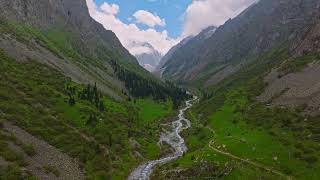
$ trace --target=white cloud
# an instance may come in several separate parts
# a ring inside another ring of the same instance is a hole
[[[160,18],[159,16],[155,15],[150,12],[144,10],[140,10],[136,12],[132,16],[136,18],[136,22],[139,23],[147,25],[150,27],[155,27],[157,25],[161,26],[165,26],[166,25],[165,20]]]
[[[100,7],[100,9],[104,12],[108,14],[114,15],[118,13],[119,11],[119,6],[115,4],[111,4],[111,5],[107,3],[104,2]]]
[[[210,26],[215,26],[217,27],[225,23],[225,21],[236,16],[244,10],[249,6],[257,0],[222,0],[224,1],[218,0],[194,0],[188,7],[185,13],[185,21],[183,29],[182,36],[185,37],[198,34],[202,30]]]
[[[142,45],[145,43],[149,43],[157,50],[164,55],[169,49],[185,37],[198,34],[202,30],[210,26],[220,26],[227,20],[236,16],[246,8],[258,0],[193,0],[186,10],[183,16],[183,30],[181,34],[178,38],[171,38],[166,30],[159,32],[153,28],[156,26],[166,26],[165,20],[156,15],[144,10],[140,10],[136,12],[130,17],[128,17],[129,24],[120,20],[117,16],[121,8],[116,4],[110,4],[106,2],[99,6],[92,0],[86,0],[90,15],[107,29],[112,30],[117,36],[125,47],[134,55],[145,53],[150,53],[151,49]],[[148,25],[149,29],[141,29],[134,23],[140,23]],[[159,0],[160,2],[164,3],[168,2],[165,0]]]
[[[139,28],[136,24],[131,23],[127,24],[123,22],[117,17],[117,13],[118,13],[120,9],[118,5],[114,4],[103,3],[101,6],[97,6],[93,0],[86,0],[89,11],[91,16],[98,22],[102,24],[105,28],[113,31],[117,36],[120,40],[123,45],[134,55],[140,54],[142,53],[149,52],[149,49],[141,46],[145,41],[150,44],[157,50],[161,53],[164,54],[173,46],[179,41],[169,37],[167,31],[159,32],[152,28],[144,30]]]

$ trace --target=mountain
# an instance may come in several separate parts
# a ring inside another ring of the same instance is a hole
[[[0,10],[1,24],[1,28],[4,33],[1,33],[0,47],[14,57],[19,57],[19,59],[34,59],[50,65],[58,69],[78,82],[85,83],[92,83],[97,82],[99,87],[106,93],[118,99],[122,96],[116,92],[125,89],[121,82],[114,76],[111,67],[106,62],[111,59],[116,59],[133,65],[138,64],[136,60],[121,44],[113,32],[105,30],[101,25],[93,20],[89,15],[85,0],[81,0],[73,1],[69,0],[59,1],[43,1],[40,3],[36,1],[24,1],[20,0],[6,1],[2,0]],[[95,65],[100,63],[100,67]]]
[[[170,64],[170,59],[171,59],[177,54],[181,53],[179,49],[183,47],[187,44],[192,40],[196,41],[200,44],[201,43],[212,36],[215,32],[217,28],[213,26],[210,26],[201,32],[198,36],[194,37],[195,36],[190,36],[185,38],[179,43],[175,46],[171,48],[168,52],[161,60],[157,68],[159,72],[160,70],[162,75],[164,73],[162,72],[166,69],[167,63]]]
[[[175,179],[191,177],[195,179],[209,178],[214,179],[284,179],[320,179],[320,156],[318,152],[320,139],[320,26],[320,0],[261,0],[251,6],[234,19],[230,19],[223,25],[219,27],[211,37],[203,41],[196,40],[205,34],[203,32],[174,52],[172,56],[164,66],[163,77],[171,79],[197,90],[201,98],[200,102],[193,107],[189,113],[193,125],[184,136],[188,147],[188,152],[176,162],[162,166],[155,171],[152,177],[156,179]]]
[[[240,70],[242,67],[260,54],[265,52],[284,43],[291,44],[297,39],[304,36],[308,31],[308,27],[312,25],[319,15],[317,11],[318,1],[314,0],[300,1],[301,0],[288,1],[290,0],[278,1],[272,0],[270,1],[262,0],[251,6],[235,18],[227,21],[224,25],[220,26],[210,38],[199,41],[205,35],[204,31],[176,51],[171,57],[167,64],[164,66],[165,70],[163,75],[169,79],[174,79],[180,82],[200,81],[203,86],[209,86],[217,83],[232,74]]]
[[[140,45],[148,50],[148,52],[146,52],[139,54],[135,55],[140,65],[146,69],[150,72],[154,71],[157,66],[159,63],[162,57],[161,53],[156,50],[153,46],[148,43],[144,43]]]
[[[190,36],[183,39],[183,40],[176,45],[171,48],[165,55],[165,56],[162,57],[159,63],[156,68],[158,72],[159,71],[162,69],[162,68],[172,56],[175,52],[177,50],[185,44],[194,37]]]
[[[130,54],[122,45],[113,32],[104,29],[103,26],[92,19],[89,14],[85,0],[78,0],[76,1],[66,0],[54,2],[47,0],[40,3],[32,0],[28,1],[17,0],[11,1],[6,1],[2,0],[0,10],[1,28],[1,32],[0,48],[5,50],[10,56],[24,60],[33,59],[51,66],[61,71],[75,81],[85,84],[92,84],[97,83],[98,87],[105,93],[119,100],[123,99],[129,91],[134,89],[128,87],[128,80],[121,77],[115,68],[115,63],[128,72],[136,74],[138,78],[152,82],[161,86],[165,86],[165,84],[140,67],[135,57]]]
[[[184,90],[169,82],[161,81],[141,67],[135,57],[130,54],[122,45],[114,33],[104,29],[102,25],[96,22],[90,17],[85,0],[0,0],[0,145],[0,179],[126,179],[131,169],[148,159],[154,159],[162,155],[157,144],[160,134],[159,123],[173,114],[175,109],[186,99],[191,97]]]

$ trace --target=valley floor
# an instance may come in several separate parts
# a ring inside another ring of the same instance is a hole
[[[158,168],[154,174],[152,179],[182,179],[186,178],[190,179],[240,179],[313,179],[315,180],[320,178],[320,164],[318,160],[319,155],[318,151],[319,147],[318,143],[310,138],[312,133],[306,130],[302,131],[299,127],[306,127],[308,123],[298,120],[302,118],[294,113],[284,109],[280,109],[272,110],[273,108],[257,104],[251,108],[250,116],[243,110],[250,104],[246,98],[246,95],[243,90],[239,89],[229,93],[227,99],[220,108],[216,108],[210,104],[206,104],[212,111],[208,117],[199,114],[196,108],[189,112],[190,119],[193,119],[193,129],[184,133],[189,150],[184,156],[176,161],[164,166]],[[292,120],[291,125],[287,122],[284,124],[280,121],[286,121]],[[257,118],[253,123],[255,112]],[[295,125],[296,129],[291,128]],[[256,124],[259,119],[260,123]]]

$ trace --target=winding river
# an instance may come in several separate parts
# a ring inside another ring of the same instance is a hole
[[[175,149],[175,153],[171,154],[166,157],[157,160],[153,160],[145,163],[136,168],[133,172],[129,175],[128,180],[149,180],[151,174],[155,166],[167,163],[180,157],[187,151],[187,148],[184,140],[180,135],[181,132],[185,129],[190,128],[191,124],[189,120],[185,118],[185,112],[192,107],[194,101],[198,99],[195,95],[194,98],[185,102],[185,107],[179,110],[178,118],[179,119],[171,123],[172,131],[167,132],[163,132],[160,137],[160,142],[165,142],[171,146]]]

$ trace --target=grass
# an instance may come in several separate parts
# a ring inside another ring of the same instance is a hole
[[[235,113],[235,107],[238,103],[243,104],[243,99],[242,95],[237,97],[241,99],[236,99],[233,95],[232,99],[232,103],[227,101],[225,105],[217,112],[211,116],[209,125],[215,130],[215,134],[214,138],[217,147],[224,145],[226,146],[225,151],[230,152],[235,155],[241,157],[248,158],[255,161],[274,168],[279,169],[283,171],[292,173],[300,170],[307,165],[303,162],[301,162],[292,157],[294,151],[294,147],[285,146],[276,138],[269,134],[265,129],[261,128],[254,128],[248,125],[240,113]],[[287,140],[293,139],[289,134],[285,134]]]
[[[34,148],[32,144],[22,144],[22,148],[25,153],[30,156],[35,156],[37,153]]]
[[[44,171],[48,174],[51,173],[55,175],[57,177],[61,176],[60,175],[60,173],[56,167],[52,166],[45,166],[43,167]]]
[[[294,58],[290,58],[283,63],[280,67],[281,72],[284,72],[285,74],[292,73],[300,71],[305,68],[308,64],[313,62],[316,61],[320,60],[320,54],[318,53],[311,53],[313,54],[308,54],[303,56]]]
[[[309,117],[301,114],[301,108],[294,109],[277,107],[270,107],[256,101],[256,96],[260,95],[265,86],[262,79],[272,68],[280,66],[288,73],[300,71],[309,63],[317,59],[317,55],[308,55],[297,58],[290,58],[286,50],[286,45],[281,46],[259,56],[256,61],[218,84],[206,90],[211,95],[205,98],[189,112],[188,115],[193,124],[192,128],[184,133],[189,151],[181,158],[176,161],[163,166],[156,170],[154,177],[160,177],[166,179],[161,171],[166,170],[181,168],[193,173],[194,179],[200,179],[206,176],[206,172],[201,172],[198,167],[202,162],[202,167],[208,166],[207,161],[218,164],[219,165],[216,171],[212,171],[212,174],[216,174],[223,173],[223,169],[230,167],[233,169],[229,174],[214,178],[218,179],[280,179],[284,178],[227,156],[219,153],[208,147],[209,142],[213,140],[215,148],[232,154],[241,158],[250,160],[268,167],[273,168],[297,179],[320,179],[320,173],[319,152],[319,117]],[[179,176],[175,175],[175,178],[191,174],[182,171]]]
[[[138,108],[139,114],[139,118],[142,122],[143,123],[150,123],[161,118],[166,116],[170,113],[172,112],[172,102],[170,101],[163,103],[158,103],[151,99],[138,99],[135,103],[135,107],[136,105],[139,109]]]
[[[31,174],[23,172],[20,170],[26,166],[26,164],[24,160],[23,155],[15,151],[14,149],[10,148],[9,143],[10,142],[14,143],[15,140],[13,136],[8,136],[7,134],[3,133],[2,129],[0,129],[0,158],[3,158],[6,163],[7,161],[7,164],[1,164],[0,167],[0,179],[16,180],[17,179],[34,179],[34,178]]]
[[[129,143],[129,139],[135,139],[140,143],[141,148],[137,149],[144,157],[152,159],[159,156],[160,152],[156,144],[159,138],[158,127],[160,120],[170,114],[172,107],[171,102],[157,102],[150,99],[140,99],[135,102],[131,101],[118,102],[106,96],[103,99],[106,110],[102,112],[94,105],[88,101],[82,100],[76,96],[76,105],[70,106],[68,102],[69,98],[65,86],[75,86],[76,92],[80,92],[85,86],[71,82],[69,78],[67,78],[58,72],[47,66],[34,62],[19,63],[8,57],[0,50],[0,71],[2,72],[0,76],[0,107],[1,111],[0,115],[0,119],[9,121],[21,127],[30,133],[46,141],[74,158],[78,159],[81,167],[85,169],[87,179],[107,179],[112,177],[114,179],[122,179],[126,178],[130,171],[141,163],[142,159],[132,155],[133,150]],[[3,154],[14,161],[18,161],[18,156],[13,155],[9,150],[4,149]],[[92,113],[96,114],[98,121],[92,125],[87,124],[89,117]],[[104,145],[110,152],[106,157],[103,151],[99,148],[98,144]],[[29,154],[33,154],[32,148],[28,146],[24,148]],[[83,135],[93,138],[96,141],[90,141],[84,138]]]
[[[284,177],[279,176],[253,166],[236,160],[214,151],[208,147],[209,141],[214,140],[214,146],[219,149],[244,159],[248,159],[252,161],[280,171],[285,174],[301,179],[319,179],[319,163],[309,163],[301,159],[295,157],[294,154],[297,150],[295,146],[295,142],[300,141],[290,130],[281,129],[277,123],[274,123],[274,127],[270,128],[265,128],[254,125],[248,122],[247,115],[241,111],[249,102],[247,97],[244,93],[243,89],[228,93],[224,105],[211,114],[206,123],[202,122],[191,112],[188,113],[193,122],[193,126],[190,131],[184,133],[190,151],[183,157],[176,161],[162,167],[160,169],[165,170],[176,168],[188,169],[188,171],[193,171],[199,162],[207,161],[218,164],[223,167],[227,164],[235,169],[227,176],[223,176],[217,179],[255,179],[259,178],[276,179],[283,179]],[[193,175],[199,179],[207,174],[196,170]],[[280,115],[274,116],[275,120],[279,120]],[[286,112],[285,115],[290,117],[290,113]],[[155,172],[162,175],[159,169]],[[216,170],[213,174],[219,174]],[[207,166],[204,163],[202,167]],[[273,133],[269,133],[271,129]],[[304,147],[308,143],[304,143]],[[206,127],[201,125],[206,124]]]

